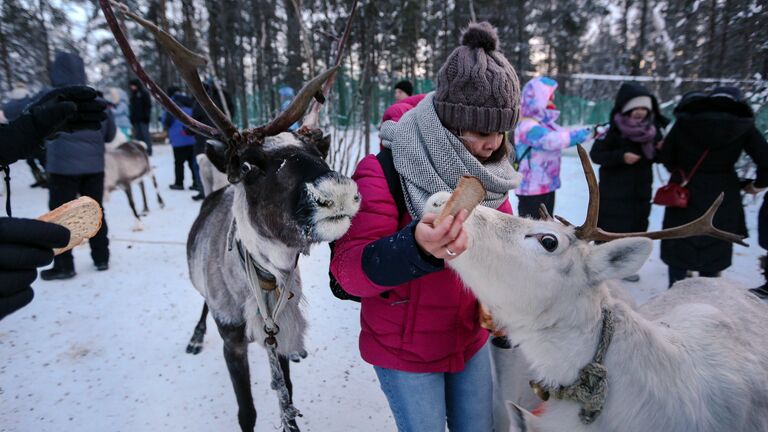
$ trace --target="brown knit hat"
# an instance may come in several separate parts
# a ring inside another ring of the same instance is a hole
[[[498,39],[495,28],[488,22],[471,23],[462,36],[461,45],[452,52],[438,73],[438,84],[434,98],[434,106],[438,116],[443,124],[450,129],[465,131],[474,131],[487,133],[496,132],[503,132],[513,129],[517,123],[520,105],[520,85],[516,72],[504,56],[496,50],[498,46]]]

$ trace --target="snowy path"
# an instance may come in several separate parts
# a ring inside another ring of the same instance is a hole
[[[195,357],[183,352],[200,312],[203,300],[188,282],[184,242],[200,205],[190,199],[192,192],[169,191],[172,174],[172,158],[169,146],[157,146],[153,160],[167,207],[161,211],[152,200],[144,232],[132,233],[133,220],[123,193],[114,194],[106,205],[111,241],[111,269],[106,272],[95,272],[86,245],[75,250],[77,277],[66,282],[35,282],[36,296],[31,305],[0,322],[0,431],[190,431],[237,430],[235,399],[221,353],[221,341],[210,318],[203,352]],[[360,360],[357,349],[358,317],[356,304],[335,300],[327,288],[328,247],[322,244],[301,260],[310,326],[308,358],[292,368],[296,405],[305,416],[298,421],[303,431],[390,431],[396,429],[371,367]],[[276,395],[269,388],[267,358],[262,348],[251,344],[250,358],[258,431],[279,430]],[[583,221],[587,192],[577,159],[572,153],[564,158],[563,176],[565,185],[557,197],[557,213],[575,222]],[[47,192],[26,187],[32,182],[27,166],[17,163],[12,169],[14,215],[34,217],[47,211]],[[751,287],[758,282],[757,257],[762,251],[751,238],[749,249],[737,247],[733,266],[724,275]],[[641,282],[629,285],[639,302],[666,286],[666,269],[658,258],[658,249],[641,271]],[[747,208],[748,226],[755,237],[757,204]],[[654,206],[651,229],[659,228],[663,209]]]

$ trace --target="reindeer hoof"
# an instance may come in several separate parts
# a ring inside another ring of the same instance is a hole
[[[186,348],[186,353],[196,355],[200,353],[202,351],[203,345],[201,341],[190,341]]]
[[[293,362],[298,363],[303,359],[307,358],[308,354],[306,350],[303,350],[289,354],[289,359]]]

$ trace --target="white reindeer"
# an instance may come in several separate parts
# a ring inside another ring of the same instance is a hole
[[[544,399],[552,395],[538,418],[514,405],[513,431],[726,432],[768,431],[768,306],[751,293],[722,278],[698,278],[681,281],[636,310],[610,294],[608,282],[637,272],[652,251],[652,240],[702,234],[738,242],[740,237],[714,229],[711,222],[722,196],[703,217],[685,226],[653,233],[609,234],[597,228],[597,184],[586,152],[579,150],[590,187],[590,207],[585,225],[575,228],[563,219],[532,220],[506,215],[484,207],[477,208],[465,224],[470,240],[468,250],[449,263],[509,334],[530,363],[536,380],[532,385]],[[438,212],[447,198],[447,192],[433,195],[430,205]],[[606,241],[596,246],[590,240]]]

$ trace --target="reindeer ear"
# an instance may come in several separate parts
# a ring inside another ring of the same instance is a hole
[[[225,173],[227,172],[227,163],[224,144],[219,141],[215,140],[207,140],[205,147],[205,153],[208,158],[218,171]]]
[[[299,134],[295,133],[293,134],[299,139],[309,145],[314,145],[321,153],[324,160],[329,153],[331,142],[331,135],[323,135],[322,131],[318,129],[314,129],[307,132]]]
[[[331,144],[331,137],[330,135],[326,135],[316,142],[316,144],[322,155],[324,160],[326,158],[329,152]]]
[[[636,273],[642,266],[649,256],[652,250],[652,243],[651,239],[635,237],[631,238],[618,239],[592,247],[586,260],[588,270],[592,279],[599,281],[622,278]]]

